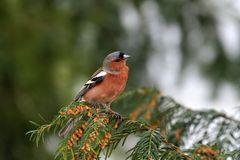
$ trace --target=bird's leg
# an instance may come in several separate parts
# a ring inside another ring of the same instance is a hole
[[[93,103],[92,105],[95,109],[99,108],[99,104],[97,103]]]
[[[107,112],[110,113],[110,114],[118,119],[122,119],[122,116],[117,112],[113,111],[110,107],[110,103],[108,103],[104,104],[105,107]]]

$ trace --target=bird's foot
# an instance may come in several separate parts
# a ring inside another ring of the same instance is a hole
[[[95,109],[99,109],[100,107],[100,105],[96,103],[92,104],[92,107]]]
[[[110,109],[108,109],[107,112],[113,117],[120,120],[123,120],[123,118],[119,113],[114,111]]]

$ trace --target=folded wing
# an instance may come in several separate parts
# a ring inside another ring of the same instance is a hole
[[[107,73],[108,72],[103,71],[101,67],[100,69],[97,70],[91,77],[84,85],[76,96],[74,100],[75,102],[81,100],[81,99],[84,95],[85,94],[93,87],[99,84],[103,81],[104,78]]]

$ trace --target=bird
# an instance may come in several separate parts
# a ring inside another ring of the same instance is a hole
[[[104,58],[102,66],[96,71],[82,87],[72,102],[85,101],[89,103],[94,105],[93,106],[101,104],[105,107],[106,111],[116,116],[116,117],[121,119],[121,115],[114,111],[110,108],[112,102],[122,93],[125,88],[128,79],[128,75],[129,69],[126,63],[127,61],[131,56],[127,54],[120,51],[116,51],[109,54]],[[65,125],[59,132],[58,135],[61,137],[66,137],[75,124],[73,123],[77,121],[81,118],[79,117],[77,118],[70,118]]]

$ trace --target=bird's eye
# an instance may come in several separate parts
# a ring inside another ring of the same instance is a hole
[[[123,59],[124,57],[124,53],[122,52],[120,52],[118,57],[119,59]]]

